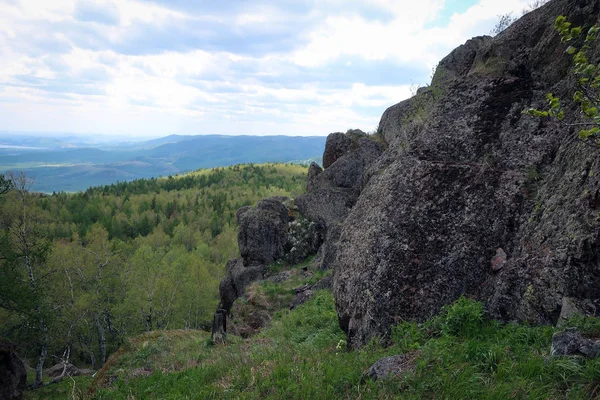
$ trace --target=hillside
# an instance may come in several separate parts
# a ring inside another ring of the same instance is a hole
[[[286,164],[263,164],[259,165],[242,165],[196,172],[175,177],[135,181],[88,189],[83,193],[43,196],[27,191],[27,178],[16,177],[17,189],[0,196],[0,336],[14,343],[22,357],[40,372],[66,356],[77,365],[97,369],[129,338],[143,332],[158,329],[199,329],[208,325],[218,301],[218,287],[227,260],[237,255],[235,211],[266,196],[293,196],[303,192],[306,167]]]
[[[152,218],[157,206],[149,195],[137,205],[139,217],[129,225],[120,223],[128,208],[125,199],[139,190],[152,192],[153,182],[125,184],[91,190],[79,196],[123,196],[113,207],[114,219],[99,222],[115,230],[113,250],[122,249],[142,274],[128,278],[139,291],[125,317],[141,307],[137,328],[146,321],[146,333],[127,336],[96,375],[31,393],[33,397],[69,392],[72,397],[107,398],[303,398],[586,399],[600,396],[600,97],[600,2],[596,0],[552,0],[524,16],[495,37],[483,36],[471,39],[440,61],[430,85],[384,112],[375,135],[353,130],[328,135],[320,165],[312,163],[304,173],[303,189],[290,198],[273,193],[239,205],[221,191],[201,202],[185,196],[186,210],[194,204],[209,204],[215,217],[202,227],[204,235],[228,235],[229,249],[238,248],[220,263],[218,297],[202,302],[213,307],[201,315],[213,315],[212,335],[198,331],[200,324],[179,329],[155,322],[153,286],[139,285],[164,270],[169,283],[197,265],[192,259],[176,263],[162,249],[163,235],[149,235],[127,242],[154,220],[182,251],[196,232],[190,228],[181,235],[168,218]],[[178,181],[176,177],[161,181],[175,195],[160,207],[165,217],[179,211],[179,191],[189,181],[199,185],[203,173]],[[112,301],[121,288],[107,285],[90,302],[121,311]],[[268,190],[264,175],[277,173],[269,166],[259,171],[246,166]],[[184,281],[204,285],[213,274],[199,274]],[[203,179],[202,188],[223,174],[219,169]],[[172,309],[181,321],[190,321],[179,304]],[[195,294],[207,292],[204,286],[184,299],[196,304]],[[60,257],[54,265],[59,269],[69,257]],[[98,322],[102,306],[91,315]],[[33,319],[44,329],[45,320]]]
[[[190,330],[151,331],[127,341],[94,378],[79,377],[27,394],[25,399],[83,399],[220,399],[224,398],[247,399],[327,399],[350,398],[377,399],[397,398],[410,399],[438,398],[457,399],[560,399],[587,399],[597,397],[600,360],[552,357],[550,352],[553,333],[563,330],[546,326],[536,327],[514,324],[503,325],[485,318],[481,303],[462,299],[425,324],[401,323],[393,331],[393,344],[384,347],[375,340],[358,351],[346,351],[345,333],[338,326],[334,301],[330,290],[317,291],[312,299],[290,311],[294,290],[287,288],[317,282],[314,277],[299,279],[302,265],[282,268],[293,273],[289,281],[274,283],[270,280],[253,283],[241,306],[270,311],[273,318],[268,328],[247,339],[231,335],[226,345],[211,345],[209,332]],[[381,376],[376,380],[369,378],[368,370],[377,360],[399,354],[407,355],[397,368],[398,375],[391,380]],[[595,335],[600,334],[600,319],[574,319],[564,326],[578,326]]]

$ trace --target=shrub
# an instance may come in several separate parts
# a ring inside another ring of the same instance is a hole
[[[588,30],[582,43],[583,29],[580,27],[572,27],[571,23],[567,21],[565,16],[558,16],[555,22],[555,27],[561,37],[561,42],[570,43],[565,52],[573,57],[573,65],[572,72],[576,81],[573,102],[579,109],[579,113],[584,122],[565,123],[566,126],[576,126],[581,128],[578,134],[579,139],[585,143],[600,148],[600,65],[595,65],[589,61],[588,54],[600,31],[600,26],[594,25]],[[566,116],[561,100],[552,93],[547,93],[546,98],[549,109],[541,110],[533,108],[526,110],[525,113],[535,117],[550,117],[564,123]]]
[[[452,304],[444,307],[439,317],[441,320],[441,330],[443,334],[454,336],[473,337],[477,335],[483,325],[484,319],[484,311],[483,304],[462,296]]]

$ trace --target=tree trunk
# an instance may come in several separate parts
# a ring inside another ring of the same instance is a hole
[[[96,321],[96,325],[98,333],[98,340],[100,356],[100,366],[101,368],[104,364],[106,360],[106,344],[105,331],[104,327],[100,321],[98,316],[97,314],[95,318]]]
[[[150,302],[149,311],[147,315],[146,313],[146,331],[149,332],[152,330],[153,326],[153,317],[152,312],[153,314],[152,305],[152,299]]]
[[[39,357],[38,358],[38,362],[36,366],[36,373],[33,387],[38,387],[42,386],[43,382],[42,380],[43,376],[43,369],[45,361],[47,354],[47,328],[44,323],[43,318],[40,323],[43,334]]]
[[[216,344],[225,343],[227,334],[226,331],[226,310],[222,309],[218,309],[215,313],[214,316],[212,328],[212,332],[211,339],[212,343]]]

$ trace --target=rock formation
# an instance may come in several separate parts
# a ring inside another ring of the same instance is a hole
[[[309,249],[314,250],[323,241],[317,263],[320,268],[334,268],[333,289],[340,325],[347,333],[349,346],[359,347],[373,337],[386,337],[395,323],[404,320],[424,321],[464,294],[484,302],[490,316],[500,319],[553,324],[577,312],[596,315],[600,314],[600,149],[583,145],[577,138],[576,129],[568,124],[580,121],[576,107],[565,102],[566,122],[537,118],[522,114],[527,108],[544,108],[548,91],[566,100],[573,97],[574,80],[570,73],[571,57],[564,55],[566,47],[553,26],[558,14],[585,30],[599,21],[600,0],[554,0],[526,15],[496,37],[476,37],[456,49],[440,62],[430,86],[420,89],[415,96],[385,110],[376,135],[370,136],[358,130],[329,135],[323,157],[324,169],[313,163],[308,170],[307,192],[294,200],[300,214],[312,222]],[[266,265],[290,253],[289,216],[294,213],[279,199],[270,199],[238,212],[241,259],[228,263],[228,275],[221,284],[222,307],[229,309],[245,285],[263,276]],[[597,42],[589,53],[594,64],[600,62],[600,47]]]
[[[596,0],[555,0],[523,17],[495,38],[481,37],[467,41],[440,62],[431,86],[410,99],[389,108],[382,116],[378,133],[390,146],[372,165],[364,178],[368,181],[350,211],[354,198],[346,195],[347,203],[335,198],[309,205],[315,218],[337,215],[328,206],[347,216],[340,225],[340,236],[332,263],[335,270],[333,287],[340,323],[353,347],[362,345],[373,336],[386,336],[394,323],[401,320],[423,320],[437,313],[442,306],[465,294],[485,302],[491,315],[504,320],[520,320],[535,323],[556,323],[566,296],[581,311],[597,315],[600,297],[600,229],[598,201],[600,190],[600,150],[582,145],[573,130],[552,120],[535,119],[521,113],[528,107],[544,108],[546,93],[551,92],[565,99],[571,98],[570,60],[552,24],[558,15],[566,15],[570,21],[585,28],[598,22],[600,3]],[[345,156],[340,157],[313,179],[321,179]],[[568,116],[576,115],[573,109],[566,109]],[[598,58],[598,48],[591,52]],[[357,182],[356,175],[347,181]]]
[[[220,282],[220,295],[221,303],[219,308],[229,312],[235,300],[244,294],[244,290],[251,282],[263,279],[269,265],[279,260],[285,260],[293,264],[298,262],[317,251],[323,241],[321,232],[315,224],[298,214],[294,207],[286,197],[273,197],[262,200],[254,207],[247,206],[239,209],[236,215],[239,224],[238,235],[238,245],[241,258],[228,261],[226,267],[226,275]]]
[[[26,370],[23,363],[16,353],[14,347],[10,344],[1,340],[0,341],[0,399],[7,400],[20,399],[26,387]]]
[[[295,203],[302,214],[317,224],[323,230],[326,240],[322,250],[320,263],[323,269],[329,268],[335,257],[337,240],[339,236],[340,226],[356,202],[366,181],[367,172],[370,166],[382,155],[384,145],[358,130],[351,130],[345,134],[340,132],[329,135],[326,144],[323,156],[324,170],[314,163],[310,166],[307,181],[307,192],[295,199]]]

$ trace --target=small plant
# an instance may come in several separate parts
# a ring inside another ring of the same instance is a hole
[[[558,16],[555,22],[555,28],[559,32],[562,42],[570,44],[565,52],[573,57],[573,65],[572,72],[576,81],[575,92],[573,96],[573,103],[577,104],[584,122],[564,123],[569,126],[576,126],[580,127],[578,138],[585,143],[600,148],[600,116],[598,108],[600,107],[600,65],[595,65],[589,61],[588,56],[591,46],[597,39],[600,28],[597,24],[589,28],[582,45],[576,43],[584,31],[581,27],[572,27],[571,23],[567,21],[565,16]],[[560,99],[552,93],[547,93],[546,98],[549,109],[541,110],[533,108],[525,111],[526,114],[536,117],[549,117],[564,122],[566,115]]]
[[[442,323],[442,333],[453,336],[473,337],[477,335],[484,321],[484,311],[483,304],[467,298],[463,296],[451,305],[445,306],[440,316]]]
[[[497,35],[505,30],[514,23],[517,19],[516,17],[513,17],[512,12],[510,13],[505,14],[501,15],[498,15],[498,20],[495,25],[493,29],[490,31],[490,35],[494,36]]]
[[[415,322],[404,322],[392,328],[392,339],[397,346],[404,352],[419,349],[428,338],[424,331],[424,329]]]

